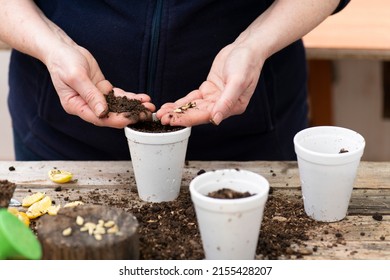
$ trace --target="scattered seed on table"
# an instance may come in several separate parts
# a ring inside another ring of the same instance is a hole
[[[70,236],[72,232],[72,228],[71,227],[67,227],[69,228],[64,229],[62,233],[63,236]]]

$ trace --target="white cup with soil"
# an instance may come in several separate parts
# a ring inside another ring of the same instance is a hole
[[[341,220],[346,216],[359,164],[364,151],[365,143],[363,136],[356,132],[346,128],[331,126],[318,126],[305,129],[297,133],[294,138],[295,151],[297,156],[304,206],[306,214],[315,220],[325,222],[333,222]]]
[[[125,134],[127,138],[133,167],[138,193],[140,198],[145,201],[154,202],[173,201],[178,197],[180,190],[188,141],[191,131],[191,127],[180,127],[164,126],[155,120],[152,122],[144,122],[125,128]]]
[[[268,197],[269,187],[268,181],[260,175],[250,171],[231,169],[224,169],[204,173],[193,179],[190,184],[190,191],[192,200],[194,205],[206,259],[254,259],[260,231],[264,208]],[[221,193],[221,198],[217,198],[217,193]],[[235,198],[238,196],[243,196],[240,198]]]

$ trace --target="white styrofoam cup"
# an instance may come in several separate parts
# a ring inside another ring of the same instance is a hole
[[[231,169],[221,169],[223,170],[210,171],[202,174],[193,179],[190,183],[190,190],[191,196],[195,209],[206,259],[254,259],[260,231],[264,208],[268,197],[269,187],[268,181],[260,175],[250,171]],[[243,192],[249,192],[252,196],[236,199],[222,199],[212,198],[207,195],[211,192],[216,191],[223,188],[229,188],[236,191]]]
[[[305,129],[297,133],[294,138],[295,151],[297,156],[300,178],[305,211],[310,217],[318,221],[329,222],[333,222],[341,220],[346,216],[359,164],[364,151],[365,143],[363,136],[356,132],[347,128],[332,126],[318,126]]]
[[[154,202],[173,201],[178,197],[180,190],[188,141],[191,131],[191,127],[187,127],[176,131],[160,133],[156,133],[142,132],[126,127],[125,132],[128,142],[136,183],[139,196],[143,201]]]

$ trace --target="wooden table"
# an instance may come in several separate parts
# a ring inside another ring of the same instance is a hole
[[[346,219],[335,223],[329,223],[332,229],[342,233],[344,241],[335,245],[333,236],[324,231],[318,232],[306,241],[307,246],[315,246],[319,248],[313,254],[301,256],[305,259],[390,259],[390,162],[361,162],[349,209],[349,213]],[[21,200],[32,192],[43,191],[61,204],[65,203],[64,198],[54,189],[59,186],[48,180],[47,173],[52,167],[67,170],[74,173],[76,181],[62,186],[73,191],[73,196],[70,200],[82,200],[92,191],[97,191],[106,195],[114,194],[129,195],[129,188],[135,188],[135,184],[131,162],[125,161],[106,162],[52,161],[30,162],[2,161],[0,165],[0,179],[6,179],[17,184],[14,198]],[[239,168],[253,171],[262,175],[268,179],[271,186],[277,193],[292,197],[300,194],[300,184],[297,162],[211,162],[191,161],[186,163],[185,168],[182,188],[188,188],[189,183],[201,169],[206,171],[225,168]],[[372,218],[375,213],[381,214],[384,220],[378,221]]]

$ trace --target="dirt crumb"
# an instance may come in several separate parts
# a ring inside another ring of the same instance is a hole
[[[378,221],[382,221],[383,220],[383,216],[382,215],[378,213],[374,213],[372,217],[374,220]]]

